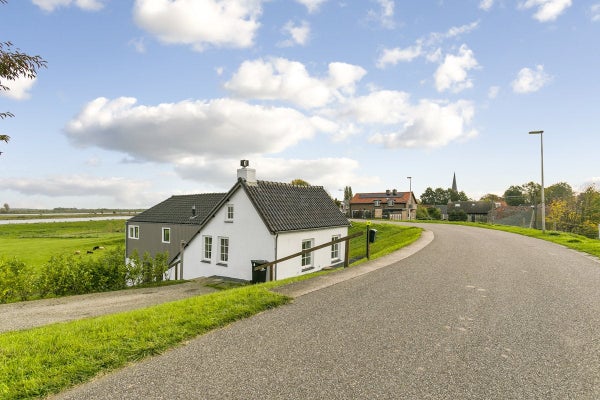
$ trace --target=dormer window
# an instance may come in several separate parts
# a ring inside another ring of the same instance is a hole
[[[392,199],[387,199],[389,200],[387,202],[388,206],[392,207],[390,206],[394,206],[394,200]]]
[[[381,201],[379,200],[374,200],[374,205],[375,207],[379,207],[381,205]]]

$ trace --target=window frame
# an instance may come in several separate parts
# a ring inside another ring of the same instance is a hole
[[[162,243],[165,243],[170,244],[171,242],[171,228],[169,227],[162,227],[161,232],[162,233],[161,235]],[[166,238],[165,240],[165,236],[167,236]]]
[[[225,219],[226,222],[233,222],[235,214],[235,209],[234,204],[230,204],[232,203],[228,204],[227,204],[225,212],[226,212]]]
[[[331,248],[331,254],[330,252],[331,257],[331,261],[335,262],[341,260],[340,255],[340,242],[336,242],[338,243],[332,243]],[[341,238],[341,234],[337,234],[332,236],[332,241],[334,241]]]
[[[128,228],[128,238],[138,240],[140,235],[140,232],[139,225],[129,225]]]
[[[207,262],[211,262],[212,260],[213,246],[213,237],[209,235],[205,235],[201,238],[203,238],[202,245],[202,261]]]
[[[230,242],[229,237],[221,236],[219,237],[218,238],[218,246],[219,244],[218,253],[219,260],[218,263],[220,265],[227,266],[229,261],[229,256]]]
[[[313,267],[313,252],[309,252],[301,255],[301,266],[303,269],[303,271],[314,268]],[[303,239],[301,243],[301,247],[303,251],[306,250],[310,249],[315,246],[314,245],[314,238],[310,238],[312,239]]]

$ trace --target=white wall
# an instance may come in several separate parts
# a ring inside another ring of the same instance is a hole
[[[232,196],[228,203],[234,205],[234,217],[233,222],[226,222],[227,206],[225,205],[194,239],[187,247],[184,253],[184,280],[202,276],[224,276],[238,279],[251,280],[252,276],[251,260],[258,259],[273,261],[275,257],[275,238],[269,231],[242,188],[239,188]],[[229,259],[226,266],[218,265],[219,255],[219,240],[220,236],[229,237]],[[202,260],[202,252],[203,238],[206,234],[212,236],[213,240],[212,260],[208,263]]]
[[[302,241],[308,239],[313,239],[313,247],[332,241],[332,236],[337,235],[343,237],[347,236],[348,227],[339,227],[337,228],[330,228],[308,231],[297,231],[278,234],[277,247],[277,257],[280,258],[302,251]],[[313,269],[302,271],[301,257],[299,257],[277,264],[276,279],[279,280],[320,270],[324,267],[332,266],[331,251],[331,245],[312,252],[313,257],[312,262]],[[339,252],[340,260],[343,260],[345,252],[345,242],[339,243]]]

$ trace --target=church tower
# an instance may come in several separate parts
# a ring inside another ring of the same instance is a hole
[[[456,174],[454,173],[452,185],[452,189],[454,192],[458,192],[456,180]]]

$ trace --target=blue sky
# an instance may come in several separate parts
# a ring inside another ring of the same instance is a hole
[[[333,197],[343,197],[342,187],[350,185],[354,191],[409,190],[409,175],[417,198],[428,187],[450,187],[455,172],[459,189],[476,199],[487,193],[501,194],[510,186],[540,179],[540,136],[527,135],[530,130],[544,130],[545,185],[566,181],[576,190],[600,180],[599,156],[600,142],[600,0],[466,0],[462,1],[322,0],[11,0],[0,8],[1,38],[29,54],[40,54],[48,63],[35,80],[1,82],[12,89],[0,94],[0,110],[12,112],[16,117],[0,121],[0,132],[12,136],[9,144],[0,143],[0,203],[16,207],[148,207],[173,194],[227,191],[233,184],[240,159],[249,159],[259,179],[286,182],[299,178],[325,187]]]

